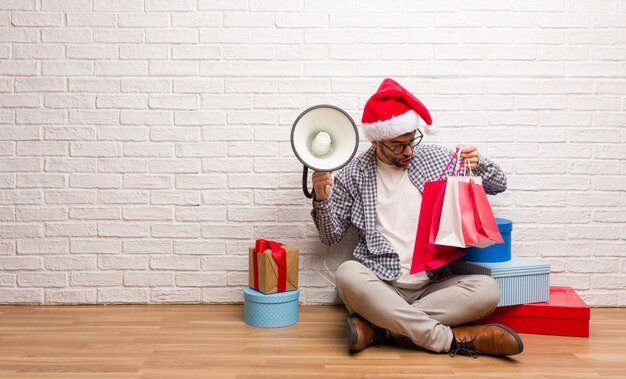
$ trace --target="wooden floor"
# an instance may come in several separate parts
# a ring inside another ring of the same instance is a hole
[[[280,378],[452,378],[597,378],[601,377],[626,378],[626,309],[591,309],[591,338],[522,335],[526,349],[522,354],[508,359],[482,356],[478,359],[461,356],[452,358],[445,354],[434,354],[402,343],[367,349],[355,355],[348,354],[346,347],[345,311],[341,306],[300,306],[300,321],[288,328],[268,329],[253,328],[243,322],[243,305],[167,305],[121,306],[0,306],[0,378]]]

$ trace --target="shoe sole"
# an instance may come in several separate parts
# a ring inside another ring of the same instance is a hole
[[[524,348],[524,347],[523,343],[521,339],[515,331],[505,325],[497,323],[492,323],[490,324],[473,324],[471,325],[482,326],[496,326],[506,330],[512,334],[516,340],[520,349],[519,353],[518,354],[522,352]]]
[[[351,316],[347,316],[348,329],[349,333],[348,334],[348,348],[349,352],[354,352],[353,348],[356,342],[356,328],[353,322]]]

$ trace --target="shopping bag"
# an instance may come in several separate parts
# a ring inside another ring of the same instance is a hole
[[[436,269],[445,265],[450,262],[459,258],[466,253],[454,246],[435,245],[435,240],[439,227],[439,223],[446,190],[447,180],[440,180],[448,169],[454,157],[453,157],[444,170],[437,181],[426,182],[423,191],[415,243],[410,273],[412,274],[424,271]]]
[[[469,182],[465,184],[471,194],[473,204],[475,225],[479,234],[486,238],[479,244],[472,245],[476,247],[486,247],[496,243],[505,243],[501,235],[496,221],[485,191],[482,185],[471,179]]]

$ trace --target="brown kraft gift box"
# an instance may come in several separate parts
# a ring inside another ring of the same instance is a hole
[[[249,285],[250,287],[266,294],[277,292],[278,282],[278,265],[273,256],[270,248],[265,249],[264,251],[257,254],[258,272],[258,278],[259,288],[254,288],[254,246],[249,247]],[[286,255],[287,268],[286,277],[286,291],[295,290],[298,288],[298,261],[299,249],[293,246],[281,245],[285,249]]]

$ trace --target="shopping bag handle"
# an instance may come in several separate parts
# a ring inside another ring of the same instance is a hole
[[[448,170],[453,161],[455,161],[455,164],[452,170],[452,176],[457,175],[460,171],[460,164],[459,166],[461,150],[458,146],[454,153],[451,157],[446,166],[439,176],[438,180],[441,180],[444,175]],[[458,171],[457,169],[457,165],[459,165]]]

